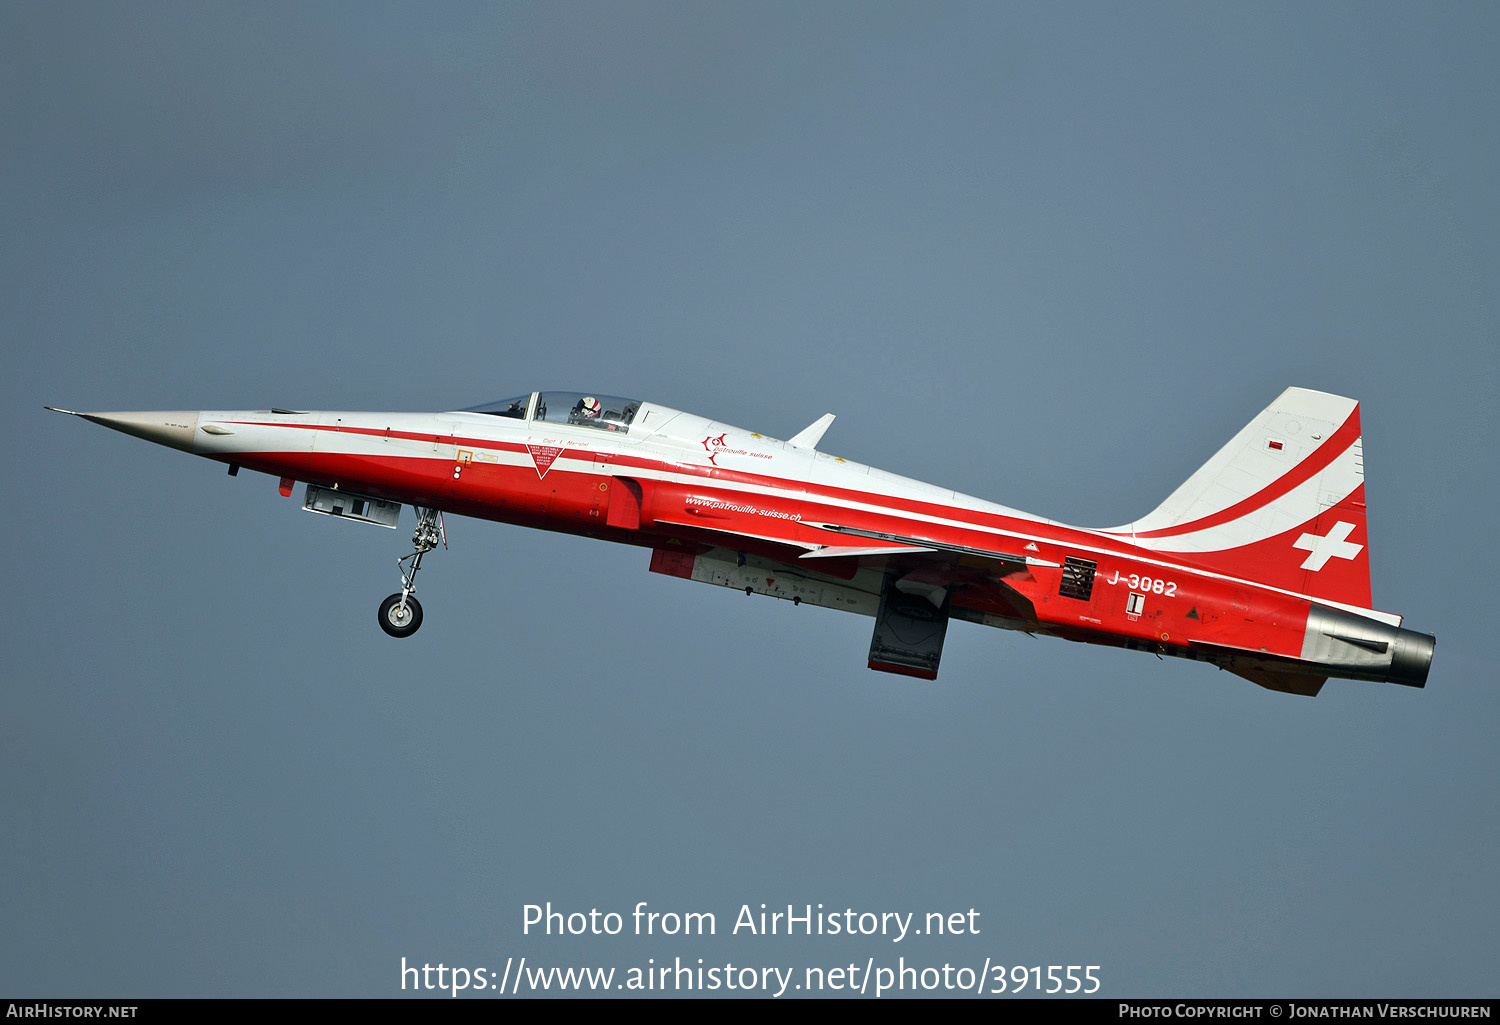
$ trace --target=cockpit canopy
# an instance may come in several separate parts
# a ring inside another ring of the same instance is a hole
[[[525,420],[527,415],[531,394],[498,401],[467,408],[462,411],[479,413]]]
[[[537,393],[471,407],[467,411],[536,422],[568,424],[618,432],[627,433],[642,401],[593,393],[553,391]]]

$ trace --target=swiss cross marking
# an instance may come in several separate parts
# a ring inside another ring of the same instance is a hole
[[[1296,548],[1305,550],[1310,553],[1299,568],[1315,571],[1322,570],[1330,558],[1352,560],[1359,554],[1363,546],[1345,540],[1354,529],[1354,524],[1339,520],[1325,537],[1305,532],[1292,544]]]

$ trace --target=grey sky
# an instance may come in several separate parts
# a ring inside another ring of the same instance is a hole
[[[1100,964],[1105,996],[1496,996],[1497,698],[1487,584],[1497,563],[1482,529],[1494,507],[1500,15],[1487,5],[9,4],[0,10],[0,326],[10,354],[0,446],[12,492],[5,686],[0,691],[1,992],[16,995],[396,995],[400,960],[502,968],[506,957],[627,968],[674,958],[803,967],[859,962]],[[1333,681],[1315,701],[1272,694],[1202,666],[956,625],[936,685],[866,671],[869,621],[648,574],[646,552],[455,518],[422,578],[423,632],[397,644],[373,620],[409,537],[305,516],[262,475],[240,474],[40,409],[259,408],[449,409],[538,388],[589,388],[652,399],[784,438],[833,410],[825,450],[1072,523],[1111,526],[1149,510],[1283,388],[1296,383],[1362,400],[1375,602],[1439,639],[1427,690]],[[981,911],[980,936],[906,941],[728,936],[741,903],[874,911]],[[564,909],[714,911],[720,935],[705,940],[522,937],[521,906],[548,901]]]

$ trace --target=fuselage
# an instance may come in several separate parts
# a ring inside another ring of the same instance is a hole
[[[1298,677],[1335,675],[1422,685],[1432,652],[1394,616],[1217,570],[1194,559],[1145,546],[1128,531],[1074,527],[825,453],[654,403],[605,398],[597,411],[580,410],[581,393],[543,392],[472,411],[437,413],[243,411],[131,414],[163,421],[157,432],[109,420],[126,414],[90,414],[97,422],[235,466],[340,491],[516,525],[573,533],[650,548],[652,570],[875,616],[891,582],[906,594],[925,594],[955,619],[1214,662],[1276,689],[1298,690]],[[1331,615],[1343,624],[1317,637],[1356,635],[1329,657],[1309,661],[1310,635]]]

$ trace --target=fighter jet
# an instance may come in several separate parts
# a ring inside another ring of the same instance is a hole
[[[438,413],[326,412],[292,410],[68,413],[133,436],[276,478],[283,497],[302,481],[305,511],[394,529],[406,503],[417,516],[411,551],[398,560],[402,586],[379,607],[379,625],[394,638],[410,637],[424,621],[414,592],[423,557],[445,542],[444,512],[649,548],[653,572],[873,617],[868,668],[935,680],[950,620],[1206,662],[1275,691],[1313,696],[1329,677],[1425,686],[1435,645],[1434,636],[1403,629],[1401,616],[1372,608],[1360,416],[1354,399],[1290,387],[1154,510],[1132,523],[1105,529],[1074,527],[834,456],[818,448],[834,414],[830,413],[786,441],[642,400],[579,392],[536,392],[458,411]]]

